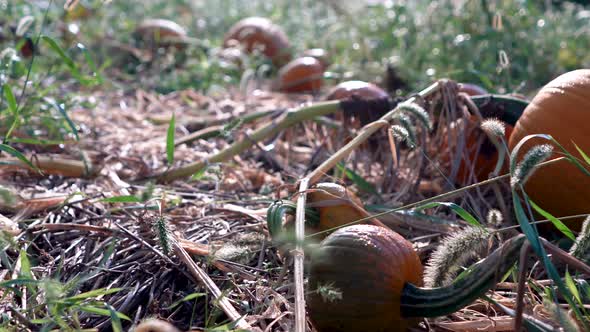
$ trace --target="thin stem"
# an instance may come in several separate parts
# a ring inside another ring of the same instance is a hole
[[[278,119],[269,123],[263,127],[250,134],[248,140],[239,140],[227,148],[201,161],[195,162],[157,174],[154,178],[161,182],[167,182],[193,175],[212,163],[224,162],[252,147],[255,143],[270,137],[291,126],[300,122],[316,117],[330,114],[340,110],[340,101],[331,101],[318,103],[311,106],[289,111],[284,114]]]
[[[305,177],[310,180],[310,184],[314,184],[340,161],[348,155],[351,151],[364,142],[373,134],[383,127],[389,125],[389,122],[398,111],[397,108],[389,112],[376,121],[368,124],[363,127],[358,135],[351,141],[339,150],[327,160],[319,166],[312,172]],[[412,97],[405,101],[407,103],[415,102],[419,98],[423,98],[429,96],[429,95],[438,91],[440,86],[440,82],[436,82],[418,93],[418,97],[416,96]]]
[[[295,292],[295,332],[305,332],[306,328],[305,301],[305,289],[303,273],[304,275],[304,251],[302,245],[305,235],[305,205],[309,181],[305,177],[300,183],[299,190],[299,195],[297,201],[295,230],[296,236],[296,248],[294,252],[294,270]]]
[[[530,249],[530,245],[527,241],[520,250],[519,275],[517,292],[516,303],[516,312],[514,322],[514,331],[520,332],[522,328],[524,307],[524,301],[523,303],[526,280],[527,278],[526,273],[528,262],[528,256]]]

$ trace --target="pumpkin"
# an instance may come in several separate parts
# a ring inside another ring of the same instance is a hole
[[[279,78],[279,91],[290,93],[303,92],[315,92],[319,90],[323,84],[323,76],[324,70],[322,64],[316,59],[312,57],[301,57],[290,62],[280,69],[278,74]]]
[[[463,92],[469,95],[470,96],[475,96],[489,94],[486,90],[479,86],[474,84],[468,83],[459,83],[459,92]]]
[[[307,206],[315,208],[319,211],[319,223],[317,227],[317,231],[324,231],[350,223],[366,217],[368,214],[363,208],[363,204],[357,196],[349,190],[341,185],[334,183],[317,183],[307,195]]]
[[[374,84],[357,80],[353,80],[349,81],[341,82],[330,90],[325,97],[325,100],[344,100],[354,98],[366,100],[371,99],[387,99],[390,95],[378,86]],[[385,113],[377,112],[343,112],[346,119],[345,125],[352,124],[352,127],[358,128],[368,123],[378,119]],[[382,141],[383,137],[372,137],[371,139],[370,145],[378,147],[379,145],[378,141]],[[337,119],[342,120],[342,116],[338,112],[335,116]]]
[[[227,47],[231,45],[234,40],[239,42],[243,46],[246,51],[250,53],[256,49],[260,49],[264,55],[271,59],[274,64],[278,66],[282,65],[289,61],[291,57],[289,53],[290,44],[286,35],[282,29],[267,18],[259,17],[250,17],[241,20],[232,26],[224,37],[224,46]]]
[[[368,216],[368,214],[363,208],[362,202],[356,195],[346,188],[339,184],[326,182],[317,184],[312,187],[307,196],[306,227],[305,234],[312,234],[325,231],[348,224]],[[277,201],[271,205],[267,211],[267,225],[272,237],[275,238],[280,235],[283,230],[287,230],[287,232],[293,232],[294,228],[294,218],[288,218],[283,220],[286,214],[295,215],[295,203],[289,202]],[[326,233],[313,238],[316,239],[322,239]]]
[[[348,99],[354,96],[358,97],[362,99],[367,99],[388,98],[389,94],[379,87],[371,83],[355,80],[343,82],[332,88],[327,94],[325,98],[327,100],[341,100]]]
[[[566,73],[556,78],[544,86],[531,101],[517,122],[509,142],[509,149],[513,149],[524,136],[532,134],[549,134],[565,148],[576,157],[583,160],[574,143],[584,152],[590,153],[590,69],[581,69]],[[525,184],[525,189],[530,198],[545,210],[557,217],[590,213],[590,177],[585,175],[572,164],[566,161],[538,168]],[[536,144],[545,144],[547,140],[537,139],[531,139],[520,149],[519,160],[529,148]],[[580,230],[583,218],[572,220],[563,220],[565,224],[575,230]]]
[[[485,133],[480,127],[476,117],[472,115],[467,119],[468,123],[464,130],[465,144],[464,152],[461,158],[458,170],[456,174],[456,180],[458,184],[463,185],[470,184],[472,168],[476,180],[480,182],[488,179],[489,174],[494,170],[498,160],[498,152],[495,145],[489,139]],[[461,119],[452,123],[449,129],[451,132],[451,142],[458,142],[458,132],[465,119]],[[442,153],[441,160],[445,165],[451,162],[448,150],[448,137],[445,133],[445,137],[441,149]],[[504,138],[507,143],[513,130],[512,125],[505,123],[505,133]],[[507,172],[507,163],[505,162],[503,166]],[[478,149],[478,144],[482,139],[482,142]],[[449,168],[446,175],[451,173]],[[456,148],[452,147],[453,154]]]
[[[184,41],[187,37],[187,33],[185,29],[173,21],[162,19],[146,19],[137,26],[134,33],[135,37],[141,42],[157,46],[174,46],[180,48],[184,46]]]
[[[506,242],[463,278],[457,280],[448,286],[436,288],[421,288],[423,269],[419,258],[409,242],[393,231],[383,227],[371,225],[355,225],[339,229],[324,239],[319,246],[311,253],[308,308],[311,321],[319,332],[394,331],[403,331],[416,324],[418,317],[434,317],[449,314],[469,304],[495,285],[506,271],[511,268],[525,239],[522,234]]]
[[[307,56],[316,58],[323,66],[324,70],[331,65],[331,61],[327,52],[327,51],[321,48],[312,48],[314,49],[309,49],[303,52],[301,56]]]
[[[354,225],[337,230],[323,241],[320,249],[312,253],[309,284],[312,290],[324,287],[332,287],[342,295],[342,300],[327,301],[321,292],[312,292],[309,303],[309,311],[314,326],[320,331],[385,331],[395,326],[397,331],[404,331],[411,323],[401,317],[400,306],[402,288],[407,282],[421,286],[423,269],[421,262],[411,243],[395,232],[386,228],[372,225]]]

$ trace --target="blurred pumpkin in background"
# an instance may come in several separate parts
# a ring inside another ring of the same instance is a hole
[[[279,91],[290,93],[303,92],[315,92],[319,91],[323,84],[324,67],[316,58],[310,57],[301,57],[290,62],[279,70]]]
[[[137,26],[134,32],[134,36],[138,42],[149,47],[165,47],[172,46],[180,49],[185,46],[185,41],[187,38],[187,33],[185,29],[175,22],[164,19],[146,19]]]
[[[282,29],[267,18],[259,17],[250,17],[241,20],[232,26],[225,36],[223,44],[226,47],[232,46],[232,40],[237,41],[244,47],[245,51],[250,53],[259,48],[263,54],[272,60],[273,64],[279,67],[287,62],[292,58],[289,52],[290,44],[288,38]]]
[[[329,55],[325,49],[319,48],[312,48],[314,49],[309,49],[303,52],[301,56],[307,57],[311,57],[316,58],[323,66],[325,71],[331,64],[331,61]]]

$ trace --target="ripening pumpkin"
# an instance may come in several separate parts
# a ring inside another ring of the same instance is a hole
[[[320,219],[317,229],[319,231],[323,231],[347,224],[363,218],[369,214],[363,209],[363,204],[357,196],[349,190],[343,186],[335,183],[317,183],[307,195],[307,206],[316,208],[319,212]]]
[[[476,117],[472,115],[468,119],[468,125],[464,128],[465,146],[464,150],[455,179],[459,185],[467,185],[471,183],[471,173],[473,168],[473,174],[478,182],[488,179],[489,174],[495,169],[498,159],[498,152],[495,146],[480,127]],[[465,119],[461,119],[452,123],[449,129],[451,133],[451,142],[453,142],[452,151],[455,153],[454,145],[457,144],[459,127]],[[445,137],[441,149],[443,153],[441,160],[443,164],[447,164],[451,162],[448,150],[448,138],[445,134]],[[504,122],[505,126],[505,132],[504,139],[507,143],[513,130],[513,126]],[[503,166],[504,170],[507,170],[507,161]],[[482,139],[482,142],[478,149],[478,144]],[[446,175],[450,175],[450,168]]]
[[[308,57],[307,56],[316,58],[323,66],[324,70],[331,65],[331,61],[329,57],[329,55],[325,49],[319,48],[312,48],[314,49],[309,49],[303,52],[302,56]]]
[[[308,193],[306,208],[311,209],[317,213],[312,216],[306,214],[305,234],[309,235],[339,227],[361,219],[369,215],[364,209],[361,201],[355,194],[338,183],[325,183],[319,183],[313,186]],[[295,215],[295,203],[291,202],[277,201],[270,206],[267,212],[267,225],[270,233],[273,238],[277,238],[282,236],[281,232],[294,232],[294,218],[285,218],[286,214]],[[314,239],[322,239],[327,234],[325,233],[315,236]]]
[[[187,37],[187,33],[185,29],[175,22],[163,19],[146,19],[139,24],[135,29],[134,36],[141,42],[157,46],[174,46],[180,48],[184,46],[184,41]]]
[[[590,69],[581,69],[566,73],[556,78],[547,84],[538,92],[517,122],[509,142],[509,149],[513,149],[524,136],[532,134],[549,134],[576,157],[582,160],[580,153],[575,149],[574,142],[583,152],[590,153]],[[590,177],[585,175],[572,164],[566,161],[538,168],[525,184],[525,190],[532,200],[544,209],[556,217],[590,213]],[[530,147],[536,144],[545,144],[549,142],[541,139],[531,139],[520,150],[518,161]],[[574,220],[562,220],[570,227],[575,230],[580,230],[582,218]]]
[[[389,97],[388,93],[376,85],[371,83],[355,80],[347,81],[340,83],[328,92],[325,98],[327,100],[342,100],[350,98],[353,96],[358,97],[362,99],[368,99],[387,98]]]
[[[402,318],[400,309],[401,291],[406,283],[422,286],[423,268],[419,257],[413,248],[411,243],[395,232],[384,227],[369,225],[354,225],[339,229],[322,241],[321,248],[312,253],[309,284],[312,290],[329,285],[342,292],[342,299],[331,302],[326,300],[317,292],[311,293],[309,304],[310,316],[315,327],[320,331],[382,331],[391,330],[395,326],[397,331],[403,331],[412,323]]]
[[[352,80],[339,83],[329,91],[324,99],[327,100],[344,100],[354,98],[365,100],[374,99],[385,99],[389,98],[389,94],[378,86],[374,84],[357,80]],[[379,118],[385,114],[381,112],[365,112],[350,112],[336,113],[334,116],[341,121],[343,116],[346,118],[345,124],[357,128],[379,119]],[[379,146],[378,141],[382,141],[383,137],[378,137],[374,140],[372,136],[370,144],[375,147]]]
[[[301,57],[290,62],[280,69],[278,74],[279,86],[279,90],[283,92],[293,93],[306,92],[315,92],[319,91],[323,84],[323,77],[324,69],[322,64],[316,59],[312,57]]]
[[[284,64],[290,60],[291,56],[289,52],[290,44],[287,36],[282,29],[267,18],[259,17],[250,17],[241,20],[234,24],[227,33],[224,38],[224,46],[226,47],[234,43],[232,40],[236,40],[244,47],[247,52],[251,52],[256,49],[261,49],[262,53],[272,60],[273,64],[280,66]]]
[[[383,332],[404,331],[418,322],[417,318],[443,316],[456,311],[469,304],[495,285],[506,271],[511,268],[525,239],[524,235],[516,236],[503,244],[463,278],[457,280],[448,286],[436,288],[421,288],[423,269],[420,260],[411,243],[398,234],[388,228],[371,225],[354,225],[339,229],[324,239],[318,247],[312,251],[310,264],[308,309],[311,321],[319,332],[351,332],[370,331]]]

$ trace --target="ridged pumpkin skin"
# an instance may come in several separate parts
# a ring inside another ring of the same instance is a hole
[[[292,61],[280,69],[279,74],[279,90],[283,92],[293,93],[304,92],[314,92],[319,91],[323,84],[323,79],[324,67],[318,60],[312,57],[302,57]]]
[[[354,95],[363,99],[367,99],[388,98],[389,94],[379,87],[371,83],[366,82],[362,81],[355,80],[351,81],[346,81],[341,83],[337,85],[329,91],[325,98],[327,100],[342,100],[350,98]]]
[[[554,138],[576,157],[581,159],[581,155],[577,151],[572,141],[586,153],[590,153],[590,69],[582,69],[569,72],[558,77],[543,87],[533,99],[517,122],[509,143],[510,151],[514,148],[523,137],[530,134],[549,134]],[[586,213],[590,213],[590,177],[584,174],[569,162],[564,161],[558,163],[539,168],[528,181],[525,185],[525,190],[532,200],[544,209],[557,217]],[[544,144],[549,142],[541,139],[532,139],[520,149],[519,160],[529,148],[536,144]],[[581,230],[582,219],[564,220],[565,224],[575,230]]]
[[[241,20],[234,24],[227,33],[224,38],[224,46],[227,47],[233,43],[232,40],[236,40],[243,45],[247,52],[251,52],[257,48],[261,48],[263,53],[272,60],[275,65],[279,66],[289,61],[291,57],[289,53],[290,44],[287,36],[282,29],[267,18],[259,17],[250,17]]]
[[[391,331],[404,331],[410,326],[414,325],[416,321],[402,318],[400,312],[400,300],[402,289],[407,282],[421,286],[423,269],[419,258],[411,244],[400,235],[387,228],[371,225],[356,225],[341,228],[323,240],[318,249],[312,252],[310,269],[308,310],[313,324],[319,332],[345,332],[368,331],[380,332]],[[331,301],[326,300],[316,291],[318,287],[328,285],[340,292],[342,297]]]

